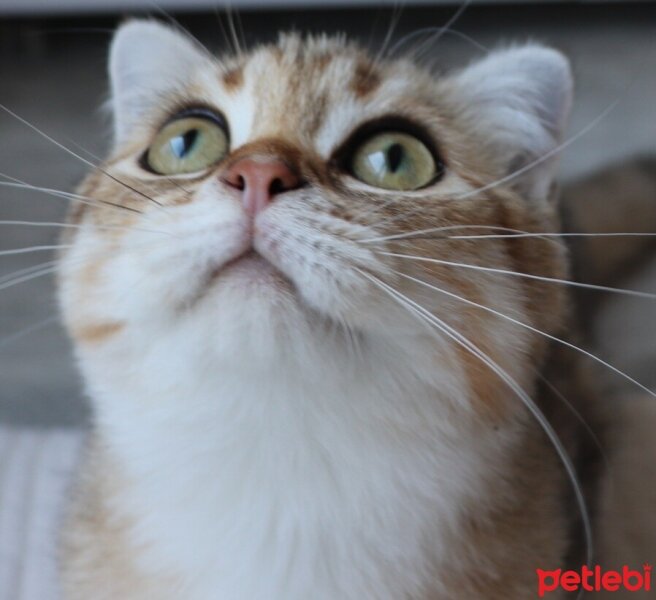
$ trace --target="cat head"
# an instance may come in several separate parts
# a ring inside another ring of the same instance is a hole
[[[277,43],[219,59],[212,56],[187,36],[155,22],[133,21],[120,28],[111,47],[110,67],[115,146],[106,162],[87,178],[79,192],[89,200],[76,204],[70,218],[78,225],[61,265],[61,296],[67,323],[80,349],[94,353],[131,341],[160,340],[184,330],[177,339],[229,353],[246,344],[266,358],[280,351],[282,338],[301,349],[311,334],[332,325],[365,336],[408,338],[426,335],[430,324],[417,306],[447,322],[503,363],[535,347],[535,336],[472,304],[477,303],[549,332],[560,326],[564,307],[558,286],[497,272],[514,271],[544,277],[562,277],[566,272],[564,253],[554,238],[502,236],[511,233],[553,231],[558,226],[550,193],[556,153],[570,105],[572,83],[568,63],[559,52],[534,44],[497,50],[457,72],[438,77],[406,60],[377,60],[341,37],[282,35]]]

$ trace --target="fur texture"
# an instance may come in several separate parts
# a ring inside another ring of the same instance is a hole
[[[111,68],[116,145],[106,164],[83,182],[81,193],[102,203],[76,205],[70,217],[79,224],[59,268],[61,305],[96,412],[95,431],[64,540],[63,580],[67,599],[175,600],[494,599],[524,600],[536,594],[535,568],[556,568],[577,555],[570,541],[579,536],[569,482],[555,449],[515,390],[471,350],[418,317],[376,281],[384,282],[456,330],[532,398],[554,424],[573,459],[581,455],[576,423],[541,386],[535,374],[555,362],[545,338],[496,315],[418,284],[419,279],[553,335],[564,335],[568,307],[561,285],[390,255],[401,254],[554,278],[567,277],[566,253],[558,240],[535,237],[496,239],[380,239],[429,228],[497,227],[532,232],[557,231],[559,219],[549,195],[556,149],[569,109],[572,84],[567,61],[558,52],[535,45],[500,50],[458,73],[437,79],[406,61],[376,62],[343,39],[290,35],[242,56],[214,60],[183,36],[153,22],[131,22],[120,29],[111,48]],[[424,189],[401,193],[372,188],[340,169],[333,156],[359,126],[387,115],[411,120],[434,142],[445,165],[444,178]],[[231,152],[219,165],[203,174],[166,178],[143,171],[138,160],[163,122],[186,105],[220,109],[229,125]],[[219,175],[240,157],[275,157],[293,165],[307,185],[281,195],[251,224],[234,191],[223,184]],[[572,400],[584,411],[586,397],[571,380]]]

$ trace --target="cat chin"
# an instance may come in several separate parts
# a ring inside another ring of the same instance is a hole
[[[243,321],[245,315],[255,322],[264,318],[286,323],[287,328],[300,320],[312,322],[348,324],[354,329],[359,329],[355,322],[360,322],[365,313],[371,319],[371,305],[367,304],[362,311],[354,310],[355,301],[348,302],[318,276],[309,277],[307,272],[300,274],[296,273],[293,265],[286,265],[275,257],[253,249],[249,249],[216,268],[199,296],[199,305],[210,306],[210,310],[220,307],[221,312],[244,311],[236,319]]]
[[[265,258],[253,250],[249,250],[224,264],[211,275],[210,286],[216,281],[225,282],[232,287],[244,288],[246,292],[254,291],[266,292],[267,288],[293,293],[293,286],[289,279]]]

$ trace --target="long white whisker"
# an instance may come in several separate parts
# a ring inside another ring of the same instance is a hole
[[[552,238],[619,237],[656,237],[656,232],[530,232],[503,227],[479,225],[455,225],[453,226],[430,228],[361,240],[358,240],[362,243],[377,243],[391,240],[414,239],[428,238],[433,239],[494,239],[517,238]],[[458,229],[487,229],[511,232],[506,234],[484,234],[436,236],[431,234]]]
[[[11,273],[0,278],[0,290],[6,289],[13,286],[50,273],[57,271],[60,260],[53,260],[47,262]],[[150,241],[142,243],[130,245],[123,250],[131,252],[155,247],[167,240],[159,239],[154,242]],[[102,251],[95,254],[75,257],[67,261],[67,265],[83,264],[89,261],[103,256]],[[35,247],[44,250],[72,247],[75,245],[59,245],[61,246],[41,247]],[[9,251],[15,254],[20,252],[25,253],[28,251],[38,251],[34,248],[26,248]]]
[[[460,195],[456,196],[453,200],[462,200],[479,194],[515,179],[526,172],[534,168],[559,153],[585,135],[607,116],[624,98],[628,92],[633,86],[633,81],[623,92],[621,95],[612,102],[588,124],[576,133],[563,142],[522,167],[503,177],[487,184]],[[416,213],[418,209],[416,208],[406,213],[402,213],[387,220],[387,223],[394,222],[401,218],[407,218],[408,216]]]
[[[521,400],[541,426],[553,445],[567,473],[573,488],[581,516],[585,534],[588,564],[592,564],[593,550],[593,543],[591,521],[584,495],[573,464],[559,437],[547,419],[527,393],[523,389],[511,376],[494,361],[467,338],[423,307],[379,279],[368,274],[358,269],[360,273],[411,311],[423,315],[424,319],[479,359],[499,377]]]
[[[53,266],[36,271],[24,276],[13,279],[5,282],[0,285],[0,291],[4,290],[19,284],[24,283],[43,276],[56,272],[58,267],[55,263]]]
[[[536,375],[548,388],[570,411],[586,430],[607,466],[610,466],[610,462],[606,454],[599,438],[584,418],[582,414],[576,408],[562,393],[562,392],[543,375],[538,370],[534,369]]]
[[[32,324],[29,326],[17,332],[0,339],[0,352],[2,350],[11,344],[21,339],[38,330],[45,328],[45,327],[58,322],[58,315],[52,315],[47,318]]]
[[[458,20],[469,7],[472,1],[473,0],[465,0],[444,26],[438,28],[436,32],[428,38],[429,39],[420,44],[419,47],[414,50],[413,54],[418,57],[428,48],[432,45],[436,44],[442,37]]]
[[[210,51],[205,47],[199,39],[192,34],[190,30],[183,26],[175,17],[156,2],[151,0],[147,1],[153,8],[155,10],[160,13],[176,31],[186,38],[198,51],[205,55],[206,59],[213,60],[214,57]]]
[[[656,294],[634,290],[630,290],[566,280],[531,274],[509,270],[455,262],[425,257],[375,250],[376,253],[392,257],[414,260],[449,266],[475,270],[530,279],[550,283],[566,285],[599,291],[604,291],[652,300],[656,299]]]
[[[414,31],[397,41],[387,54],[388,57],[393,57],[398,50],[414,38],[424,34],[433,34],[440,31],[444,34],[450,34],[460,38],[468,42],[482,52],[486,53],[491,50],[463,32],[452,28],[453,27],[438,27],[434,26],[419,29]]]
[[[98,164],[103,163],[103,158],[95,154],[86,148],[82,146],[77,142],[67,137],[67,141],[74,146],[79,150],[90,157],[98,162]],[[164,177],[167,181],[173,184],[184,192],[188,193],[190,192],[181,185],[181,184],[171,177]],[[157,192],[152,184],[142,181],[141,184],[147,187],[152,194]]]
[[[8,220],[0,220],[0,226],[15,226],[13,227],[22,226],[45,227],[79,228],[81,228],[84,226],[60,222],[36,221]]]
[[[0,284],[4,283],[4,282],[19,278],[23,276],[40,270],[44,268],[56,265],[58,261],[54,260],[53,261],[49,261],[14,271],[1,277],[0,278]]]
[[[93,206],[104,205],[113,207],[121,210],[125,210],[139,214],[143,214],[143,212],[134,208],[129,207],[118,204],[112,202],[88,197],[77,194],[49,188],[32,185],[10,177],[1,173],[0,175],[14,181],[0,181],[0,186],[5,187],[9,187],[34,191],[61,198],[68,199],[73,199],[85,204]]]
[[[550,232],[552,233],[542,232],[530,233],[507,234],[493,234],[448,236],[447,239],[473,239],[516,238],[531,238],[535,237],[544,238],[550,237],[555,238],[582,237],[600,237],[604,238],[609,237],[656,237],[656,233],[652,232],[604,232],[600,233],[586,232],[566,232],[560,233]]]
[[[4,111],[22,123],[53,144],[92,168],[98,170],[117,183],[159,206],[163,207],[159,202],[114,176],[99,166],[79,155],[38,128],[34,125],[11,110],[2,104],[0,104],[0,109]]]
[[[54,227],[68,229],[83,229],[88,226],[63,222],[21,221],[23,220],[0,220],[0,226],[10,226],[17,227],[21,226],[40,227]],[[114,231],[136,231],[161,234],[173,237],[180,237],[170,232],[156,230],[121,226],[103,225],[93,225],[94,229]]]
[[[226,7],[226,13],[228,24],[229,30],[235,46],[237,49],[240,56],[244,54],[244,50],[235,25],[235,17],[234,8],[230,2]]]
[[[475,225],[452,225],[423,229],[410,232],[405,232],[384,236],[359,240],[362,243],[377,243],[392,240],[420,237],[426,234],[447,232],[447,231],[467,229],[481,229],[485,230],[489,229],[497,231],[503,231],[515,233],[529,233],[521,230],[497,226]]]
[[[576,351],[593,360],[621,376],[656,399],[656,393],[616,367],[600,358],[592,353],[576,345],[556,336],[552,335],[503,313],[494,309],[461,296],[414,277],[392,269],[391,271],[399,276],[445,295],[449,296],[469,305],[479,308],[542,336]]]
[[[75,246],[72,244],[58,244],[56,245],[48,245],[34,246],[22,248],[18,248],[0,251],[0,257],[5,256],[24,254],[36,252],[56,250],[63,249],[68,249]]]
[[[627,90],[623,94],[610,104],[586,126],[563,142],[521,168],[500,179],[461,195],[456,198],[460,200],[474,196],[515,179],[526,172],[536,167],[565,149],[585,135],[609,114],[622,101]]]
[[[390,20],[390,24],[382,43],[379,49],[371,63],[372,69],[378,65],[386,54],[386,51],[389,45],[400,20],[402,13],[402,5],[395,3],[392,16]]]

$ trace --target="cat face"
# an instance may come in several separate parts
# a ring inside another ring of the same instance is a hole
[[[562,249],[552,238],[470,238],[475,234],[552,231],[557,223],[548,197],[553,157],[568,109],[571,85],[567,62],[557,52],[534,46],[499,51],[455,74],[439,79],[406,61],[376,60],[339,38],[282,36],[277,44],[223,60],[212,58],[182,35],[152,22],[131,22],[118,31],[111,52],[112,103],[115,125],[115,149],[106,163],[87,178],[80,192],[90,200],[75,207],[70,218],[81,225],[61,263],[61,297],[68,326],[80,347],[90,352],[140,339],[161,339],[180,326],[196,340],[211,341],[228,353],[247,340],[265,355],[275,353],[281,334],[299,342],[332,326],[365,336],[424,336],[428,327],[412,303],[454,326],[504,364],[537,344],[531,335],[472,305],[477,303],[549,332],[560,325],[563,301],[556,286],[492,271],[519,271],[542,277],[563,277],[565,266]]]

